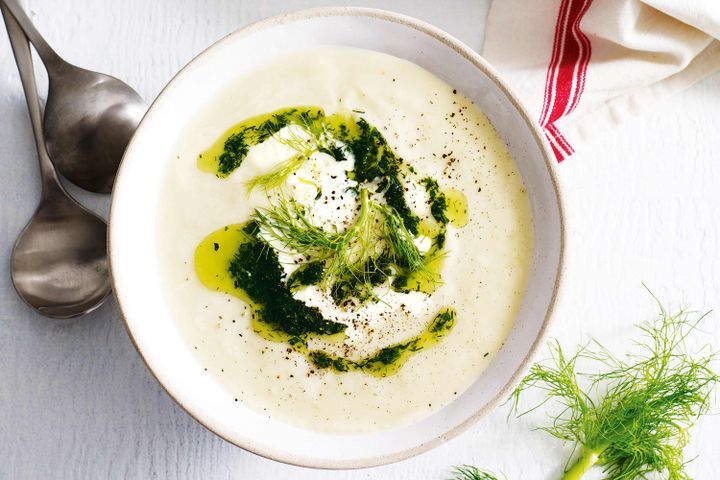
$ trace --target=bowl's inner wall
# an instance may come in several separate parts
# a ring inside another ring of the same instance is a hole
[[[291,17],[268,26],[268,22],[239,32],[219,42],[187,66],[162,93],[142,123],[128,149],[116,183],[111,212],[110,250],[116,294],[131,334],[148,365],[169,393],[198,420],[220,435],[234,443],[267,456],[294,463],[331,467],[365,466],[399,459],[421,451],[422,447],[442,439],[483,412],[506,391],[544,327],[547,311],[553,299],[561,248],[560,214],[556,195],[539,140],[522,115],[495,81],[479,65],[433,35],[404,23],[374,14],[348,15],[336,10],[335,14]],[[205,374],[180,337],[168,307],[164,303],[154,238],[159,192],[167,162],[171,161],[177,136],[200,109],[244,73],[272,57],[320,45],[339,45],[370,49],[405,58],[429,70],[472,99],[489,118],[507,145],[522,175],[532,204],[535,250],[527,291],[514,327],[502,350],[484,374],[455,402],[417,424],[395,430],[359,436],[339,436],[306,431],[267,418],[229,400],[227,394]]]

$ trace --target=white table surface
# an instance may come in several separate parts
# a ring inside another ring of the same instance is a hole
[[[68,322],[51,321],[32,313],[16,296],[9,278],[9,260],[13,242],[34,209],[39,195],[38,175],[28,119],[18,77],[4,32],[0,32],[0,329],[0,479],[153,479],[446,479],[451,465],[468,462],[490,467],[512,479],[557,479],[569,447],[531,430],[542,419],[540,415],[506,421],[507,409],[502,407],[467,432],[435,450],[399,464],[362,471],[326,472],[296,468],[266,460],[225,443],[191,419],[164,393],[145,368],[128,339],[112,300],[88,317]],[[631,324],[652,317],[656,308],[641,284],[645,283],[670,306],[684,305],[704,310],[720,307],[720,75],[715,75],[619,129],[556,168],[566,201],[568,240],[565,273],[551,334],[570,346],[591,335],[620,350],[634,332]],[[63,56],[79,65],[116,75],[137,88],[146,99],[152,99],[180,67],[212,42],[246,23],[284,11],[329,3],[324,1],[142,0],[32,0],[25,3],[41,31]],[[342,1],[335,4],[359,4],[393,9],[434,23],[477,49],[481,46],[488,1],[466,0]],[[701,420],[687,456],[700,455],[688,468],[697,479],[715,479],[720,468],[720,415]],[[71,189],[82,201],[104,214],[107,208],[107,198]],[[720,346],[720,312],[705,323],[706,338]]]

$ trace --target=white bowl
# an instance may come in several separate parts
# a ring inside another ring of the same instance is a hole
[[[423,452],[456,435],[489,412],[508,393],[522,375],[547,328],[558,285],[563,247],[562,208],[551,168],[549,150],[537,126],[489,64],[467,46],[437,28],[408,17],[379,10],[352,8],[311,9],[261,21],[229,35],[196,57],[166,87],[148,111],[126,151],[115,185],[111,204],[109,246],[115,295],[130,335],[145,362],[169,395],[200,423],[229,442],[266,457],[293,464],[322,468],[359,468],[394,462]],[[178,136],[185,126],[218,92],[258,64],[279,55],[320,45],[350,46],[379,51],[412,61],[428,70],[468,96],[487,115],[507,145],[524,180],[532,206],[535,247],[529,281],[514,328],[489,368],[454,402],[420,422],[401,428],[364,435],[333,435],[304,430],[261,415],[239,404],[226,401],[229,394],[204,373],[178,332],[169,306],[165,303],[157,257],[156,224],[160,186]]]

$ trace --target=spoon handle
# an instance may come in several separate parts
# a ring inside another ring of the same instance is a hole
[[[41,126],[42,122],[40,103],[37,91],[31,53],[28,41],[16,20],[7,9],[7,5],[0,0],[0,9],[3,15],[23,87],[26,99],[38,153],[43,187],[43,192],[48,192],[50,188],[60,185],[55,169],[48,155],[44,137]]]
[[[24,34],[32,43],[48,70],[54,70],[66,64],[66,62],[53,50],[40,33],[17,1],[18,0],[0,0],[0,5],[4,5],[7,8],[24,32]]]

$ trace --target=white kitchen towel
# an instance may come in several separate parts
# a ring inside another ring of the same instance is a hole
[[[626,118],[646,110],[663,98],[687,87],[720,69],[720,0],[494,0],[488,16],[483,54],[500,72],[543,128],[558,161],[571,155],[599,133],[619,124]]]

